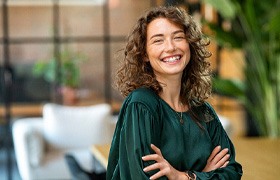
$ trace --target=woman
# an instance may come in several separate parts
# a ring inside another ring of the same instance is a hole
[[[240,179],[242,174],[242,166],[235,161],[234,147],[223,128],[215,112],[205,100],[211,95],[210,64],[205,60],[211,55],[206,49],[208,42],[203,40],[202,34],[192,19],[184,10],[173,7],[157,7],[149,11],[138,20],[128,39],[124,54],[124,61],[117,73],[116,80],[117,87],[126,98],[121,109],[111,147],[107,171],[107,179],[122,179],[126,180],[133,179],[223,179]]]

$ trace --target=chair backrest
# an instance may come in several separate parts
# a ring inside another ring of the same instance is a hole
[[[45,138],[49,145],[53,148],[63,149],[72,148],[82,148],[89,147],[93,144],[100,144],[109,143],[111,140],[111,136],[109,124],[110,119],[112,118],[111,113],[111,106],[108,104],[101,104],[89,106],[66,106],[50,103],[44,105],[43,110],[44,134]]]

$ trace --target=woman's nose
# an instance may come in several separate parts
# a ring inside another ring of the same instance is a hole
[[[175,46],[174,42],[170,41],[172,40],[167,40],[169,41],[166,41],[165,47],[166,51],[172,51],[176,50],[176,46]]]

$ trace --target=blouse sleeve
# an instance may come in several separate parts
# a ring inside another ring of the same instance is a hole
[[[207,122],[207,129],[210,137],[212,141],[213,147],[214,148],[219,145],[224,149],[224,148],[228,148],[230,156],[229,163],[225,168],[221,168],[208,172],[201,172],[193,171],[196,175],[198,180],[211,180],[215,179],[220,180],[237,180],[241,179],[242,173],[242,167],[239,163],[235,161],[235,151],[234,146],[225,131],[217,115],[212,107],[208,104],[207,103],[207,108],[210,114],[213,118],[210,122]]]
[[[140,103],[132,103],[127,106],[124,114],[123,115],[123,123],[120,130],[119,148],[118,152],[119,160],[117,168],[113,171],[117,171],[118,177],[115,179],[122,179],[131,180],[129,179],[142,180],[149,179],[149,177],[156,172],[144,173],[143,168],[153,163],[151,162],[145,162],[142,160],[142,156],[153,153],[150,147],[151,142],[156,145],[159,145],[160,130],[157,130],[160,126],[158,119],[153,112],[152,114],[149,109],[144,105]]]

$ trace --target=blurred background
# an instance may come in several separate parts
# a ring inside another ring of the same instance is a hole
[[[139,15],[150,7],[164,5],[175,5],[186,9],[195,19],[209,38],[211,42],[209,49],[213,54],[210,59],[214,77],[213,95],[209,100],[219,115],[225,118],[230,124],[230,136],[234,139],[242,137],[253,137],[278,139],[280,135],[280,0],[257,1],[249,0],[91,0],[1,0],[0,15],[0,149],[0,179],[20,179],[13,151],[13,140],[11,134],[11,128],[14,121],[24,117],[37,117],[42,115],[42,108],[45,103],[51,102],[71,106],[84,106],[102,103],[109,103],[113,109],[113,114],[117,115],[123,99],[118,92],[112,86],[115,70],[118,65],[118,59],[123,58],[120,53],[125,43],[126,37]]]

